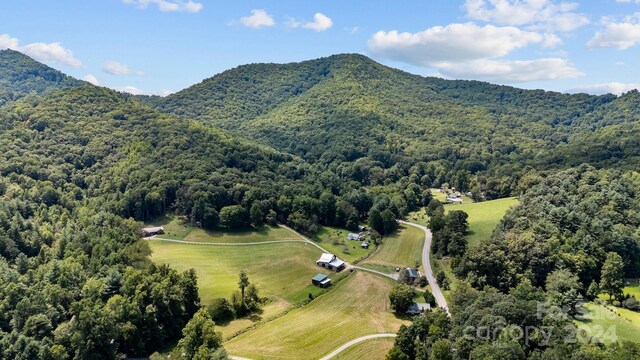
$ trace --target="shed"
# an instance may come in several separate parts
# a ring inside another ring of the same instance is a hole
[[[365,241],[361,243],[361,248],[366,249],[370,248],[369,247],[369,243]]]
[[[316,286],[324,288],[330,285],[331,281],[331,279],[327,276],[329,275],[321,274],[316,274],[312,279],[312,284]]]
[[[142,231],[144,237],[154,236],[155,235],[164,234],[165,232],[163,227],[161,226],[159,227],[153,227],[143,228]]]

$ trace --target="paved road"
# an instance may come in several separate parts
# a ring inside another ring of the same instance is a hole
[[[423,261],[423,265],[426,277],[428,281],[431,286],[431,291],[434,296],[439,307],[443,308],[447,313],[450,317],[450,313],[446,301],[446,300],[433,274],[430,259],[430,252],[432,240],[432,234],[430,230],[425,226],[413,223],[400,220],[400,223],[410,226],[414,226],[423,230],[425,234],[425,240],[422,255]]]
[[[378,334],[363,336],[356,339],[350,341],[341,346],[330,354],[323,357],[319,360],[327,360],[331,359],[337,355],[341,352],[350,347],[361,342],[373,339],[382,338],[395,338],[396,334],[387,333],[389,334]]]
[[[359,343],[369,340],[381,338],[395,338],[397,334],[389,333],[383,334],[376,334],[359,337],[344,344],[329,354],[321,358],[320,360],[328,360],[333,358],[348,348]],[[233,360],[251,360],[249,359],[231,355],[229,357]]]

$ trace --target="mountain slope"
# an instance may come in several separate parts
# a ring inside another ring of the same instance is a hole
[[[36,61],[18,51],[8,50],[0,50],[0,107],[7,101],[12,101],[20,98],[30,93],[41,94],[58,90],[69,87],[82,86],[85,82],[75,79]]]
[[[625,156],[638,156],[637,151],[625,145],[633,136],[640,112],[637,97],[593,96],[582,94],[571,95],[537,90],[525,90],[474,81],[455,81],[417,76],[381,65],[363,56],[349,54],[290,64],[260,64],[243,66],[230,70],[170,96],[151,100],[155,106],[164,111],[187,116],[218,126],[300,156],[310,161],[343,168],[345,173],[364,172],[357,180],[366,185],[375,185],[381,182],[370,178],[370,172],[389,171],[395,164],[400,169],[407,169],[422,161],[432,163],[426,173],[436,186],[448,182],[463,190],[475,187],[503,196],[513,190],[519,177],[532,169],[564,168],[578,159],[600,166],[609,166],[616,161],[595,156],[574,156],[573,149],[594,131],[607,133],[608,126],[622,126],[621,137],[613,138],[611,146],[627,147]]]

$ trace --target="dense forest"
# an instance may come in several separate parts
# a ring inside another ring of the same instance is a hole
[[[437,187],[447,184],[466,191],[471,190],[490,199],[518,193],[518,180],[530,172],[576,166],[586,162],[598,167],[614,166],[638,169],[638,119],[640,113],[638,92],[631,92],[619,98],[612,95],[594,96],[583,94],[570,95],[538,90],[525,90],[473,81],[454,81],[417,76],[381,65],[363,56],[346,54],[292,64],[258,64],[242,66],[222,73],[184,90],[163,98],[141,98],[161,110],[193,118],[228,129],[242,136],[258,140],[283,151],[297,155],[313,163],[324,164],[342,176],[347,176],[368,187],[395,181],[393,177],[420,162],[429,164],[425,172],[428,184]]]
[[[620,97],[575,95],[523,90],[477,82],[424,78],[388,68],[359,55],[342,55],[296,64],[256,64],[232,69],[167,98],[132,96],[78,81],[14,51],[0,51],[0,342],[0,358],[86,359],[147,356],[169,343],[177,343],[177,357],[225,358],[208,312],[201,310],[194,271],[180,272],[150,263],[148,245],[140,239],[141,222],[171,212],[186,216],[193,224],[204,228],[239,227],[281,222],[311,235],[321,224],[353,229],[366,221],[381,234],[394,232],[397,219],[425,205],[432,216],[436,254],[451,257],[454,272],[464,283],[455,289],[451,320],[437,312],[402,330],[393,351],[399,358],[420,358],[454,347],[462,357],[485,358],[491,342],[465,342],[459,335],[465,324],[480,325],[493,320],[518,327],[555,321],[568,326],[570,318],[529,319],[525,314],[534,302],[558,292],[558,282],[570,283],[576,297],[593,295],[592,286],[618,297],[605,275],[610,267],[632,277],[640,271],[638,173],[640,95],[634,91]],[[521,204],[511,210],[484,245],[470,252],[465,239],[466,213],[445,213],[428,189],[445,185],[472,192],[475,200],[521,194]],[[551,345],[530,346],[500,339],[510,351],[538,359],[580,351],[600,351],[615,356],[638,350],[622,347],[595,349]]]

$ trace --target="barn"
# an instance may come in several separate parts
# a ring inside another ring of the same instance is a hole
[[[319,266],[338,272],[345,268],[345,263],[341,260],[337,258],[335,254],[324,253],[316,263]]]

